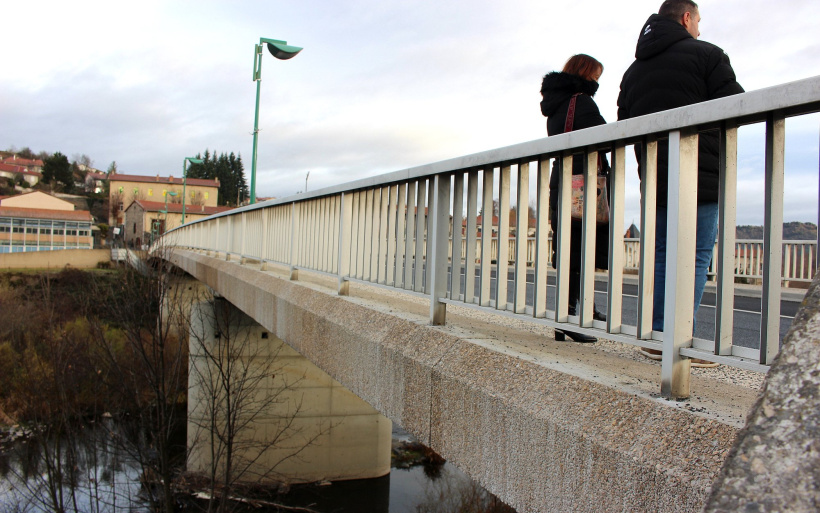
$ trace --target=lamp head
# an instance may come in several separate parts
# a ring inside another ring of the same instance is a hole
[[[202,164],[204,161],[204,159],[197,158],[193,158],[187,157],[186,160],[193,164]]]
[[[297,55],[303,48],[292,46],[285,44],[271,42],[267,42],[267,47],[270,53],[276,58],[280,60],[287,60]]]

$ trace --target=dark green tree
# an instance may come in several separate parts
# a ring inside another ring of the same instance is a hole
[[[241,157],[232,152],[230,154],[224,153],[218,154],[215,150],[212,154],[207,148],[203,154],[197,154],[196,158],[203,159],[203,163],[190,165],[187,177],[214,180],[219,180],[218,204],[234,206],[238,205],[248,198],[248,188],[244,173],[244,169]]]
[[[71,165],[66,156],[59,152],[55,152],[52,156],[45,159],[42,172],[43,180],[49,183],[57,182],[63,185],[66,191],[73,189],[73,174]]]

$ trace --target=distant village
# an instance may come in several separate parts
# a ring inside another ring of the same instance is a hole
[[[236,207],[218,205],[220,186],[219,179],[183,178],[166,175],[147,176],[117,173],[115,163],[106,173],[76,161],[70,165],[71,175],[60,182],[44,180],[46,162],[41,158],[27,158],[15,152],[1,151],[0,156],[0,253],[10,253],[70,249],[89,249],[117,245],[142,248],[167,231],[182,224],[184,218],[189,222]]]

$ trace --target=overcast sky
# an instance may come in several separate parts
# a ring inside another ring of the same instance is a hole
[[[279,62],[266,53],[263,62],[257,195],[283,197],[302,191],[309,171],[309,190],[546,136],[545,121],[539,110],[541,76],[560,67],[574,53],[590,53],[606,65],[596,99],[606,120],[615,121],[619,80],[633,58],[636,39],[645,19],[659,8],[660,0],[603,1],[555,0],[508,1],[462,0],[413,1],[367,0],[97,2],[29,1],[7,3],[3,9],[4,26],[0,33],[0,149],[27,147],[69,155],[88,154],[103,171],[115,160],[121,173],[181,176],[183,158],[205,150],[240,153],[250,178],[255,87],[252,80],[253,46],[260,36],[281,39],[306,49],[293,60]],[[729,54],[740,83],[750,91],[820,74],[819,13],[816,0],[704,0],[700,2],[702,39],[719,45]],[[786,220],[817,220],[818,116],[788,121]],[[763,132],[759,127],[741,129],[738,224],[762,223]],[[627,224],[637,217],[637,179],[629,172]]]

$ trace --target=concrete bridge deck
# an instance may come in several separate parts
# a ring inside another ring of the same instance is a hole
[[[175,251],[170,260],[212,288],[386,416],[402,426],[520,512],[541,511],[696,511],[702,508],[712,484],[758,394],[762,376],[735,369],[694,369],[691,397],[684,402],[666,400],[658,395],[659,365],[635,356],[635,349],[612,342],[585,345],[554,341],[552,329],[451,306],[446,327],[429,326],[428,303],[419,297],[352,283],[350,297],[337,296],[335,278],[301,272],[299,281],[290,281],[287,269],[260,271],[260,265],[187,251]]]

